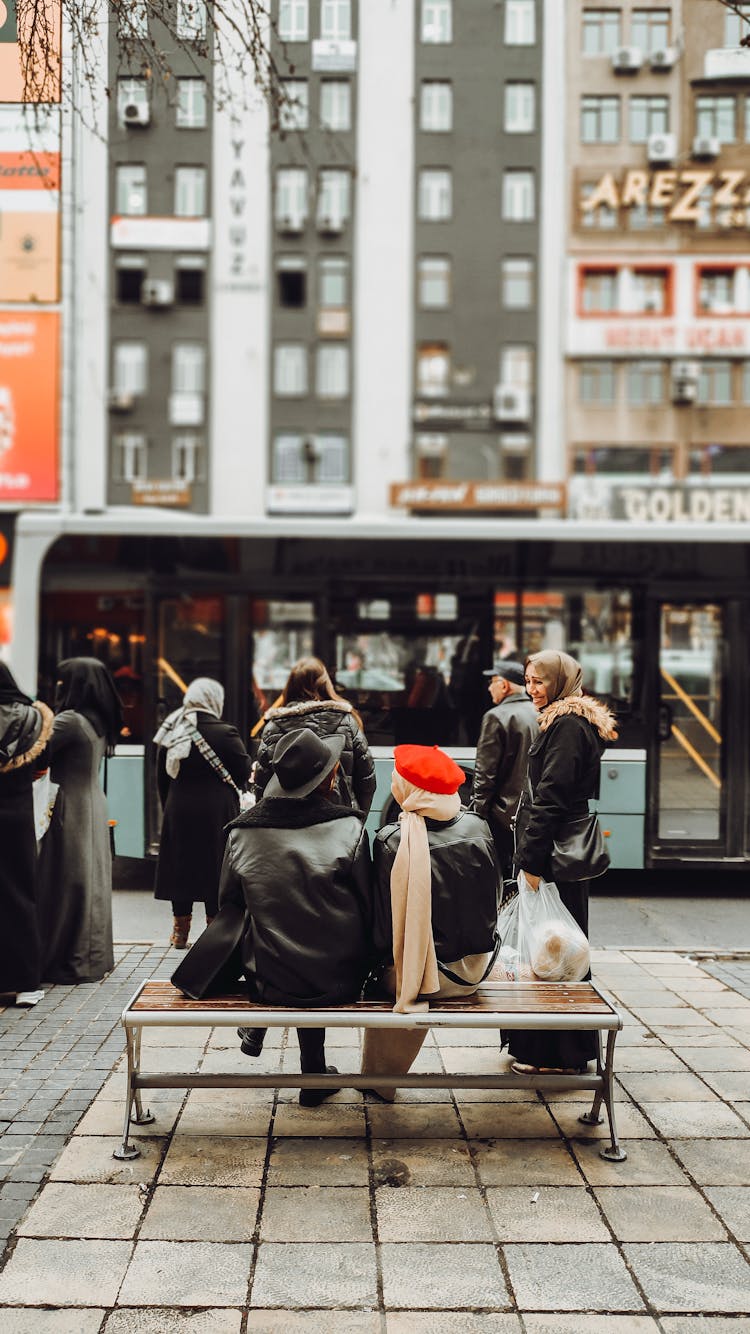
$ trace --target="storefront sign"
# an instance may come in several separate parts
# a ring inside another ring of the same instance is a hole
[[[191,504],[191,489],[189,484],[168,479],[162,480],[152,480],[132,483],[131,497],[133,505],[140,505],[170,507],[185,507]]]
[[[308,513],[348,514],[352,512],[354,505],[354,496],[353,487],[346,485],[327,485],[312,484],[296,486],[273,485],[266,488],[266,509],[269,514],[294,513]]]
[[[38,0],[34,3],[23,3],[19,0],[0,0],[0,103],[48,103],[60,101],[60,23],[61,7],[60,0]]]
[[[619,519],[640,523],[750,523],[750,486],[728,487],[678,485],[666,486],[612,484],[603,478],[578,476],[571,479],[568,486],[568,518],[580,520],[602,520]]]
[[[613,172],[606,172],[589,192],[579,198],[580,213],[585,216],[602,205],[615,211],[622,207],[664,208],[668,222],[698,223],[702,215],[702,193],[711,189],[713,206],[727,227],[747,227],[746,209],[750,202],[750,172],[742,170],[712,170],[691,168],[680,170],[628,170],[619,177]]]
[[[0,106],[0,293],[0,302],[57,302],[59,298],[60,163],[60,113],[57,107]]]
[[[426,480],[391,484],[390,501],[391,506],[419,510],[451,510],[468,511],[562,509],[565,505],[565,486],[561,483],[515,483],[484,481],[452,481],[441,479]]]
[[[438,401],[417,401],[414,406],[414,421],[419,424],[444,424],[463,429],[481,429],[494,426],[491,408],[489,402],[469,403],[453,403],[440,400]]]
[[[58,430],[59,316],[56,312],[14,314],[0,311],[0,500],[51,501],[58,499]]]
[[[126,216],[112,218],[110,240],[113,248],[139,249],[156,249],[180,251],[207,250],[211,243],[211,224],[209,219],[170,217],[137,217]]]

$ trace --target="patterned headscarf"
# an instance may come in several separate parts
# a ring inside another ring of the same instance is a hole
[[[558,699],[582,694],[582,670],[580,665],[572,656],[560,651],[547,650],[531,655],[527,661],[527,668],[533,668],[534,674],[540,678],[547,691],[547,703],[551,704]]]
[[[181,763],[189,754],[192,742],[192,733],[197,724],[197,711],[209,712],[219,719],[224,709],[224,687],[214,679],[201,677],[194,680],[185,693],[182,707],[168,715],[153,738],[154,742],[167,750],[166,765],[167,772],[172,779],[177,777]]]

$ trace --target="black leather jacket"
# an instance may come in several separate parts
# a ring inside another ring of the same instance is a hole
[[[492,951],[501,885],[501,874],[490,829],[485,821],[472,812],[462,810],[451,820],[442,822],[426,819],[432,876],[432,925],[436,954],[439,961],[448,965],[466,956]],[[390,874],[400,841],[400,825],[388,824],[377,833],[374,846],[375,887],[374,944],[378,959],[391,961],[392,956],[392,933]]]
[[[485,714],[476,751],[475,769],[472,792],[472,808],[492,825],[510,832],[512,819],[516,811],[525,780],[529,747],[539,733],[538,711],[524,691],[513,691]]]
[[[342,805],[359,807],[366,815],[370,808],[376,785],[374,764],[366,738],[352,714],[352,705],[348,701],[316,700],[300,702],[269,710],[261,735],[254,788],[260,797],[272,776],[271,761],[276,744],[284,735],[307,727],[323,738],[343,733],[345,742],[336,783],[336,800]]]
[[[372,904],[370,851],[362,816],[314,795],[304,799],[274,797],[266,799],[230,823],[219,890],[219,908],[230,903],[246,907],[246,923],[242,945],[242,960],[250,997],[272,1005],[316,1006],[351,1002],[358,998],[370,963]]]

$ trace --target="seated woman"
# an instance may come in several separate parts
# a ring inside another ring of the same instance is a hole
[[[489,826],[483,819],[461,807],[458,791],[466,775],[439,747],[404,745],[395,748],[391,791],[403,810],[398,822],[380,829],[374,844],[374,946],[382,964],[381,989],[395,1000],[394,1011],[404,1013],[428,1008],[428,1000],[473,993],[492,967],[501,875]],[[407,1073],[423,1042],[424,1031],[366,1029],[362,1073]],[[396,1089],[377,1089],[378,1095],[392,1102]]]

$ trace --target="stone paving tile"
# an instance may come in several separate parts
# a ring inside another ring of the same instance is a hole
[[[606,1315],[606,1326],[601,1315],[578,1314],[574,1316],[555,1314],[532,1314],[524,1313],[524,1322],[526,1334],[656,1334],[658,1327],[654,1319],[648,1316],[624,1315]]]
[[[655,1140],[629,1140],[627,1144],[627,1160],[623,1162],[614,1162],[601,1158],[599,1142],[572,1144],[571,1148],[587,1182],[595,1186],[687,1185],[689,1180],[669,1151],[667,1145]]]
[[[697,1190],[693,1187],[635,1186],[626,1185],[614,1187],[600,1187],[594,1192],[617,1239],[630,1242],[670,1242],[727,1241],[726,1231]]]
[[[581,1177],[573,1158],[560,1140],[491,1140],[485,1141],[473,1141],[470,1145],[480,1180],[484,1186],[507,1186],[580,1185]]]
[[[654,1042],[649,1046],[628,1046],[621,1048],[618,1041],[615,1062],[618,1075],[631,1072],[676,1072],[685,1070],[685,1065],[670,1049]]]
[[[384,1242],[443,1242],[449,1235],[453,1242],[491,1242],[493,1238],[492,1224],[486,1207],[477,1190],[440,1187],[397,1187],[384,1185],[375,1192],[379,1241]]]
[[[446,1091],[450,1097],[451,1095],[460,1109],[463,1104],[472,1103],[538,1103],[536,1090],[528,1088],[509,1088],[503,1089],[469,1088],[464,1087]],[[399,1090],[399,1100],[405,1097],[407,1090]]]
[[[500,1029],[458,1029],[434,1030],[432,1035],[437,1045],[441,1049],[448,1047],[491,1047],[499,1051],[500,1035]],[[501,1058],[508,1064],[509,1059],[504,1051]]]
[[[451,1105],[439,1104],[417,1106],[411,1105],[405,1106],[397,1103],[393,1105],[373,1104],[368,1105],[368,1115],[373,1139],[415,1138],[443,1139],[461,1135],[461,1128],[456,1111]]]
[[[487,1191],[487,1200],[500,1242],[610,1242],[610,1233],[602,1220],[595,1203],[582,1181],[579,1186],[505,1187],[492,1188]]]
[[[468,1137],[472,1139],[485,1138],[532,1139],[557,1137],[558,1131],[555,1123],[544,1105],[539,1102],[535,1105],[524,1103],[511,1103],[494,1106],[486,1104],[462,1104],[460,1114]]]
[[[163,1308],[152,1310],[137,1307],[118,1309],[110,1313],[104,1328],[104,1334],[240,1334],[242,1311],[226,1308],[219,1310],[206,1310],[194,1312],[185,1312]],[[71,1330],[64,1333],[71,1334]]]
[[[124,1098],[122,1103],[97,1098],[73,1130],[75,1135],[114,1136],[123,1134]],[[143,1125],[137,1125],[131,1121],[130,1137],[158,1137],[168,1135],[173,1129],[183,1101],[183,1093],[166,1100],[152,1103],[150,1096],[152,1090],[144,1090],[144,1111],[147,1107],[154,1115],[154,1121]]]
[[[377,1306],[375,1246],[366,1244],[281,1244],[265,1242],[259,1246],[251,1297],[252,1305],[265,1308],[373,1308]]]
[[[750,1051],[737,1044],[732,1046],[726,1045],[722,1036],[722,1046],[713,1045],[702,1047],[674,1044],[674,1051],[687,1065],[700,1072],[735,1071],[750,1071]]]
[[[662,1327],[665,1334],[747,1334],[748,1323],[746,1318],[739,1318],[724,1316],[680,1316],[662,1318]]]
[[[742,1103],[750,1101],[750,1074],[743,1072],[720,1071],[722,1072],[706,1072],[703,1076],[706,1083],[723,1098],[732,1103]],[[747,1109],[742,1108],[743,1115],[747,1115]]]
[[[707,1187],[705,1193],[735,1238],[742,1242],[750,1242],[750,1185],[743,1186]]]
[[[589,1125],[579,1120],[580,1115],[591,1110],[591,1101],[581,1102],[550,1101],[548,1105],[562,1133],[571,1140],[577,1141],[595,1138],[609,1138],[609,1129],[605,1107],[601,1108],[602,1122],[597,1125]],[[631,1103],[615,1099],[615,1112],[617,1131],[620,1139],[637,1139],[654,1138],[655,1132],[637,1109]]]
[[[266,1137],[218,1137],[191,1135],[175,1135],[168,1150],[159,1178],[159,1185],[260,1187],[267,1148]]]
[[[265,1193],[260,1230],[260,1240],[274,1242],[371,1242],[373,1238],[369,1191],[363,1187],[339,1187],[299,1186],[295,1187],[268,1187]]]
[[[495,1247],[482,1244],[387,1243],[380,1246],[385,1306],[394,1309],[450,1310],[463,1307],[471,1308],[508,1309],[511,1303]]]
[[[292,1103],[279,1104],[274,1118],[273,1129],[274,1136],[322,1136],[363,1138],[365,1134],[365,1123],[364,1104],[339,1104],[328,1102],[316,1108],[308,1109]]]
[[[270,1186],[365,1186],[368,1182],[368,1161],[366,1143],[351,1139],[283,1138],[273,1139],[266,1183]]]
[[[48,1182],[18,1229],[19,1235],[38,1237],[128,1239],[134,1236],[143,1208],[143,1201],[137,1185],[83,1184]]]
[[[229,1136],[267,1136],[273,1111],[273,1092],[267,1089],[259,1090],[227,1089],[197,1089],[190,1092],[177,1122],[177,1132],[181,1135],[187,1134]],[[261,1100],[250,1095],[261,1093],[265,1096]]]
[[[700,1102],[711,1103],[717,1101],[717,1096],[701,1078],[691,1072],[684,1070],[677,1073],[618,1073],[618,1080],[627,1093],[639,1104],[665,1101],[674,1102]]]
[[[381,1321],[378,1313],[327,1310],[323,1322],[319,1310],[309,1311],[250,1310],[246,1326],[247,1334],[324,1334],[369,1334],[381,1334]]]
[[[141,1239],[241,1242],[250,1242],[254,1235],[260,1193],[259,1189],[242,1187],[174,1186],[156,1186],[139,1235]]]
[[[137,1243],[123,1282],[118,1300],[118,1305],[169,1305],[180,1306],[237,1307],[245,1304],[253,1249],[250,1245],[208,1242],[143,1240]]]
[[[375,1186],[439,1186],[475,1188],[476,1180],[468,1147],[463,1141],[430,1139],[423,1143],[407,1139],[372,1140],[373,1178]]]
[[[642,1109],[664,1138],[731,1138],[750,1137],[750,1127],[730,1108],[720,1101],[711,1103],[697,1102],[643,1102]]]
[[[514,1314],[486,1313],[473,1313],[446,1310],[435,1313],[408,1311],[386,1313],[386,1334],[461,1334],[520,1334],[521,1327],[519,1317]]]
[[[668,1244],[625,1244],[624,1251],[649,1300],[657,1311],[690,1312],[750,1312],[750,1264],[732,1244],[708,1243],[693,1244],[672,1242]]]
[[[124,1241],[41,1240],[23,1237],[18,1242],[0,1278],[0,1303],[28,1305],[91,1306],[95,1297],[104,1306],[113,1306],[130,1257],[131,1243]]]
[[[700,1185],[744,1185],[750,1182],[750,1140],[713,1140],[696,1138],[692,1140],[673,1140],[671,1146],[680,1161]]]
[[[121,1143],[121,1137],[97,1137],[90,1136],[71,1139],[50,1173],[50,1180],[87,1183],[122,1184],[148,1182],[154,1177],[159,1167],[167,1141],[162,1138],[147,1138],[139,1139],[141,1154],[137,1159],[122,1161],[115,1160],[111,1154]]]
[[[504,1253],[520,1311],[595,1311],[612,1312],[627,1311],[638,1312],[643,1310],[643,1303],[615,1244],[549,1245],[520,1244],[503,1246]]]
[[[69,1310],[45,1310],[16,1307],[4,1307],[1,1313],[3,1334],[72,1334],[71,1325],[71,1314]],[[105,1314],[104,1308],[85,1309],[79,1306],[75,1313],[75,1334],[98,1334]]]

